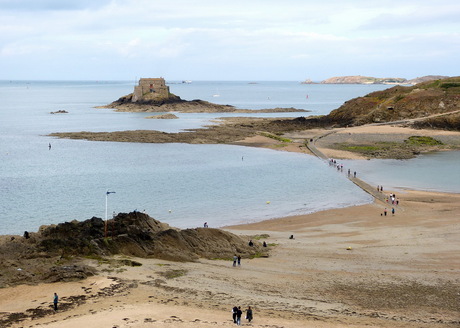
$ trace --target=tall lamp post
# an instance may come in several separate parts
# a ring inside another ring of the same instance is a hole
[[[105,225],[104,234],[106,239],[107,237],[107,219],[108,203],[108,195],[112,193],[116,193],[115,191],[111,191],[107,190],[106,193],[105,210]]]

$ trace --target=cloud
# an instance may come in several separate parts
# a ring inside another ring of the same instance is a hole
[[[360,29],[392,30],[409,29],[424,29],[431,30],[434,28],[453,26],[459,27],[460,8],[460,4],[452,4],[444,6],[441,5],[437,6],[419,4],[415,7],[399,7],[397,11],[393,10],[384,12],[372,18],[360,26]]]
[[[90,0],[0,0],[0,10],[5,11],[49,11],[54,10],[58,11],[65,10],[79,10],[84,9],[95,8],[103,6],[111,1],[109,0],[96,0],[98,1]]]
[[[45,74],[61,77],[105,74],[122,78],[132,71],[151,70],[169,78],[166,73],[177,75],[193,72],[191,79],[214,77],[220,79],[265,76],[272,74],[272,79],[287,79],[298,76],[301,69],[327,75],[332,68],[361,71],[363,67],[370,68],[384,66],[394,69],[419,70],[421,65],[456,70],[454,63],[459,54],[459,26],[457,21],[459,6],[456,1],[440,0],[441,3],[422,0],[341,1],[335,0],[324,2],[305,0],[287,0],[283,2],[271,0],[233,1],[198,0],[191,4],[189,0],[154,1],[148,0],[105,0],[101,1],[65,0],[0,0],[0,71],[9,78],[15,77],[18,67],[17,63],[32,67],[48,67],[48,71],[28,70],[30,74]],[[435,60],[435,56],[442,56],[442,63]]]

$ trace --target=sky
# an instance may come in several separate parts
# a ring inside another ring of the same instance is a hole
[[[460,0],[313,0],[119,0],[0,0],[0,80],[133,80],[143,77],[163,77],[168,80],[300,81],[308,79],[319,81],[335,76],[357,75],[379,77],[400,77],[409,79],[427,75],[460,76]]]

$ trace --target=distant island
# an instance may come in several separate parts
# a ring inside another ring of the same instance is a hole
[[[412,79],[408,80],[405,78],[390,77],[386,78],[381,78],[362,76],[359,75],[355,76],[346,76],[332,77],[322,81],[318,83],[314,82],[310,79],[305,79],[307,80],[301,82],[301,84],[382,84],[397,85],[402,84],[413,85],[424,82],[443,79],[448,78],[448,76],[432,75],[425,76]]]
[[[99,106],[96,108],[112,108],[118,111],[131,112],[165,112],[200,113],[271,113],[294,112],[310,112],[307,110],[292,108],[272,108],[255,110],[245,109],[238,109],[233,106],[229,105],[216,104],[198,99],[189,101],[181,99],[180,97],[171,93],[164,79],[165,78],[141,78],[138,85],[134,87],[133,93],[121,97],[110,104],[103,106]]]

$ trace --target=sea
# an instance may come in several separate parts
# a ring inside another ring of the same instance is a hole
[[[178,143],[164,144],[105,142],[60,139],[47,136],[53,132],[92,131],[114,131],[148,129],[169,132],[177,132],[193,128],[202,128],[218,117],[239,116],[244,114],[176,113],[179,119],[169,120],[144,119],[152,113],[127,113],[97,108],[132,92],[136,81],[0,81],[0,234],[21,234],[25,231],[37,231],[40,226],[75,220],[81,221],[95,217],[106,219],[120,212],[140,211],[172,226],[182,228],[200,227],[206,222],[211,227],[220,227],[318,211],[370,203],[373,199],[322,160],[310,155],[230,145],[194,145]],[[291,107],[311,111],[307,113],[256,113],[243,115],[257,117],[294,117],[326,114],[350,99],[390,87],[386,85],[340,85],[304,84],[294,81],[193,81],[189,84],[178,81],[167,81],[171,92],[187,100],[199,99],[244,109],[259,109],[281,107]],[[454,192],[460,192],[460,179],[458,169],[460,152],[445,152],[426,155],[410,160],[343,161],[345,172],[349,168],[370,183],[393,187]],[[64,114],[50,114],[60,110],[68,111]]]

